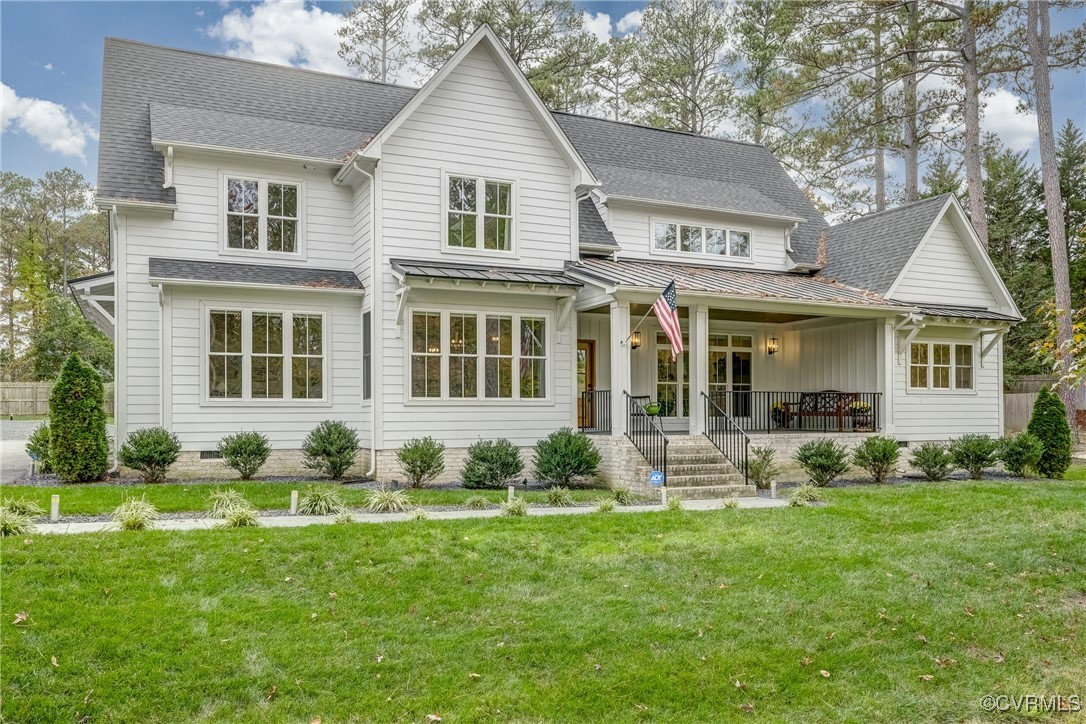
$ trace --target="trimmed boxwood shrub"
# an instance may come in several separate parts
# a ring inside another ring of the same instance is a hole
[[[1036,466],[1037,472],[1044,477],[1057,479],[1062,477],[1071,464],[1071,451],[1072,447],[1071,430],[1066,417],[1066,408],[1057,395],[1047,388],[1042,388],[1035,403],[1031,419],[1027,427],[1027,431],[1037,437],[1045,449]]]
[[[222,456],[224,465],[235,470],[242,480],[249,480],[261,467],[266,462],[271,450],[268,439],[265,435],[253,431],[224,436],[219,442],[217,451]]]
[[[952,441],[948,449],[953,465],[957,468],[965,470],[973,480],[982,479],[984,469],[994,466],[997,462],[1000,447],[999,442],[987,435],[975,434],[968,434]]]
[[[524,465],[519,449],[508,439],[478,441],[468,448],[468,456],[461,472],[461,480],[465,488],[499,488],[504,486],[522,472]]]
[[[1038,463],[1044,453],[1044,445],[1036,436],[1028,432],[1024,432],[1019,435],[1004,439],[1001,444],[1000,457],[1004,463],[1006,470],[1016,476],[1025,477],[1035,470]]]
[[[44,474],[53,473],[51,459],[50,442],[51,433],[49,423],[45,421],[33,431],[26,445],[26,453],[37,460],[37,471]]]
[[[420,487],[425,483],[434,479],[445,470],[444,459],[445,444],[437,442],[430,436],[408,440],[398,449],[396,455],[401,466],[412,487]]]
[[[82,362],[74,352],[66,361],[50,396],[50,461],[54,472],[66,483],[100,480],[109,470],[109,444],[106,432],[106,420],[103,408],[103,386],[101,377],[93,368]]]
[[[165,481],[168,468],[176,461],[181,450],[181,445],[176,435],[161,427],[150,427],[137,430],[130,434],[127,441],[121,446],[118,457],[120,462],[125,466],[143,472],[144,483],[160,483]]]
[[[575,432],[568,427],[557,430],[536,443],[533,458],[533,464],[536,474],[540,480],[567,486],[575,479],[593,477],[598,473],[601,462],[601,454],[589,437],[583,433]]]
[[[920,444],[914,449],[909,463],[922,472],[926,480],[931,481],[945,480],[954,467],[951,457],[945,446],[939,443],[930,442]]]
[[[307,436],[302,444],[304,466],[319,473],[326,474],[334,480],[339,478],[354,464],[359,444],[357,432],[340,421],[326,420],[319,423]]]
[[[887,478],[894,472],[900,457],[900,448],[896,439],[883,436],[873,436],[864,440],[854,451],[852,460],[853,464],[866,470],[872,477],[876,484],[883,484]]]
[[[812,484],[818,487],[824,487],[848,470],[849,464],[849,456],[843,445],[831,440],[813,440],[801,445],[794,457],[795,461],[801,466],[808,475]]]

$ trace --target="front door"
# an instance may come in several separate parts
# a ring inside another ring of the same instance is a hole
[[[684,418],[690,414],[690,401],[689,397],[690,383],[689,356],[685,351],[673,360],[671,344],[664,332],[656,332],[656,400],[660,405],[660,417]],[[689,350],[689,337],[684,333],[683,338],[684,350]]]
[[[578,416],[578,425],[583,428],[588,427],[594,427],[595,407],[592,403],[587,405],[585,392],[592,392],[595,388],[595,342],[591,340],[578,340],[577,353],[577,374],[578,396],[577,402]]]
[[[751,335],[727,334],[710,334],[708,352],[709,396],[729,414],[734,417],[749,417],[751,413],[751,397],[748,393],[752,390],[752,363],[753,339]]]

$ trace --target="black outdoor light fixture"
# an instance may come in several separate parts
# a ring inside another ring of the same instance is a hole
[[[630,338],[630,346],[632,350],[638,349],[641,345],[641,332],[636,330],[631,333]]]
[[[770,337],[768,341],[767,346],[767,351],[770,356],[778,352],[779,348],[779,343],[778,338],[774,337]]]

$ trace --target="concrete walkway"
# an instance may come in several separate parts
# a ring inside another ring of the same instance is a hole
[[[115,531],[120,528],[115,522],[97,522],[45,523],[36,525],[36,533],[51,534],[70,534]],[[268,516],[259,518],[260,526],[266,528],[291,528],[334,524],[336,519],[332,516]],[[153,530],[166,530],[177,531],[214,529],[219,521],[205,518],[193,519],[168,519],[156,521],[153,525]],[[475,519],[501,517],[501,510],[483,510],[427,511],[427,520]],[[593,506],[577,507],[533,507],[529,509],[529,517],[557,515],[578,515],[595,513],[597,508]],[[380,523],[409,521],[413,518],[413,513],[352,514],[356,523]],[[756,497],[738,498],[740,508],[771,508],[787,506],[787,500]],[[689,511],[701,511],[722,509],[725,501],[721,499],[683,500],[683,509]],[[615,513],[659,512],[665,510],[661,505],[642,506],[616,506]]]

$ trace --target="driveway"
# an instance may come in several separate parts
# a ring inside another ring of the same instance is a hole
[[[43,422],[39,420],[20,421],[0,420],[0,482],[9,483],[29,473],[31,469],[31,461],[25,449],[29,436]]]

